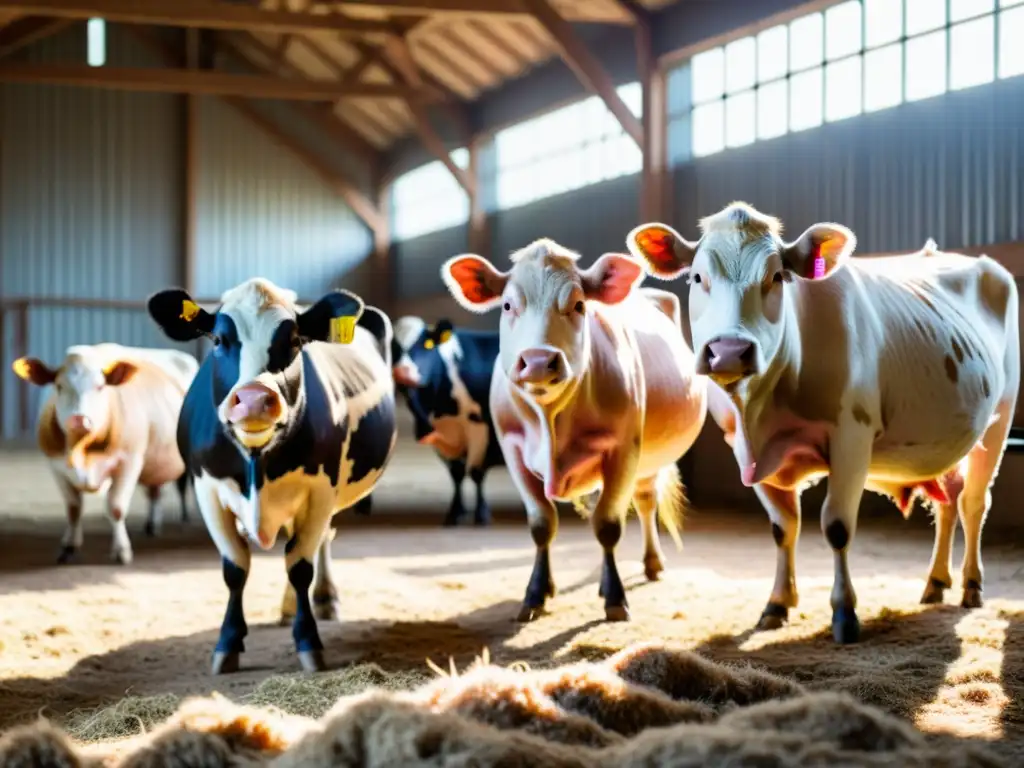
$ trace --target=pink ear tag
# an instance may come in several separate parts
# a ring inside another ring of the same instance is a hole
[[[819,255],[814,258],[813,273],[813,279],[819,279],[825,277],[825,259]]]

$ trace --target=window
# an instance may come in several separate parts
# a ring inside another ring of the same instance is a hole
[[[639,148],[599,98],[594,96],[502,130],[495,134],[496,196],[498,209],[508,209],[609,179],[638,172],[642,169],[642,156]],[[642,110],[642,93],[640,83],[634,82],[619,87],[616,92],[633,114],[640,118]],[[722,64],[708,61],[710,78],[704,80],[722,96],[725,87]],[[713,71],[716,66],[719,74],[716,81]],[[724,52],[719,48],[719,57],[724,60]]]
[[[469,220],[469,197],[446,166],[439,160],[421,166],[402,175],[394,181],[390,194],[393,217],[393,237],[398,241],[410,239],[427,233],[460,225]],[[466,170],[469,162],[468,149],[460,148],[451,152],[449,156],[456,166]]]
[[[105,33],[106,31],[105,20],[98,18],[92,18],[88,20],[86,28],[87,34],[87,62],[89,66],[96,67],[100,67],[104,65],[106,61],[106,42]]]
[[[838,0],[820,12],[814,12],[694,55],[678,72],[689,77],[688,104],[676,107],[670,115],[669,134],[686,137],[690,157],[700,157],[764,140],[920,100],[1024,74],[1024,0]]]

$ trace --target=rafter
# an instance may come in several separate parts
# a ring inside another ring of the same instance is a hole
[[[346,96],[378,98],[399,98],[416,102],[422,95],[416,89],[392,85],[303,80],[181,69],[155,69],[112,67],[97,67],[43,64],[0,63],[0,82],[78,86],[120,90],[226,96],[304,101],[333,101]]]
[[[351,19],[343,16],[284,11],[269,11],[247,5],[206,0],[75,0],[0,0],[0,12],[41,15],[60,19],[84,20],[98,16],[113,22],[229,30],[241,30],[284,33],[328,31],[349,35],[389,32],[389,22],[365,19]]]
[[[524,0],[344,0],[326,3],[331,6],[347,10],[368,8],[392,14],[416,15],[481,16],[496,18],[527,15],[531,12]],[[588,3],[582,3],[568,9],[568,16],[571,20],[584,22],[591,21],[610,24],[630,24],[629,18],[587,13]]]
[[[587,90],[599,96],[624,129],[640,148],[644,150],[644,135],[642,123],[629,109],[618,95],[613,82],[598,60],[578,37],[570,24],[560,16],[547,0],[522,0],[531,10],[536,18],[556,42],[563,60]]]
[[[39,17],[23,17],[15,20],[0,30],[0,58],[8,56],[15,52],[53,35],[75,24],[75,20],[45,18]]]

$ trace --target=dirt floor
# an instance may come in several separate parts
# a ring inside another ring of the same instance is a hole
[[[328,663],[334,669],[369,660],[388,670],[428,675],[427,658],[447,668],[450,656],[461,669],[485,649],[501,665],[520,660],[539,667],[581,658],[600,659],[637,640],[663,639],[718,661],[752,663],[820,690],[842,690],[915,722],[920,728],[991,740],[1003,753],[1024,756],[1024,547],[996,537],[983,543],[986,607],[970,612],[959,609],[959,577],[944,606],[919,606],[933,538],[925,518],[862,520],[850,561],[864,635],[857,646],[835,647],[828,629],[833,560],[813,517],[806,517],[797,563],[801,603],[787,629],[759,634],[749,633],[770,593],[776,550],[765,518],[733,511],[692,510],[681,554],[663,537],[668,569],[660,583],[647,584],[642,574],[639,525],[631,519],[619,556],[633,617],[631,623],[606,624],[597,590],[600,556],[588,526],[566,515],[551,560],[559,593],[543,617],[525,627],[513,621],[533,562],[533,549],[506,474],[494,473],[488,487],[500,521],[488,529],[438,527],[450,493],[445,471],[427,451],[404,445],[377,495],[375,516],[345,518],[334,545],[334,572],[344,614],[342,623],[319,625]],[[255,559],[244,598],[250,631],[241,673],[213,679],[207,671],[226,599],[218,558],[195,512],[190,525],[180,525],[171,488],[165,530],[158,540],[143,537],[144,508],[139,501],[128,519],[137,560],[126,568],[106,563],[110,533],[97,504],[89,508],[85,548],[79,565],[54,566],[62,513],[55,489],[36,453],[8,450],[0,457],[0,729],[42,714],[86,732],[83,712],[131,696],[220,692],[236,700],[246,697],[269,676],[298,672],[289,628],[276,626],[285,582],[281,545]],[[954,561],[957,572],[963,545],[958,535]]]

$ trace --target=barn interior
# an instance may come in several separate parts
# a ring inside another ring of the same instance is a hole
[[[535,557],[522,502],[505,468],[492,471],[485,485],[494,523],[441,527],[452,485],[438,456],[415,440],[409,410],[399,408],[399,443],[366,515],[340,514],[332,549],[342,617],[320,623],[329,672],[299,672],[289,626],[278,626],[285,541],[255,555],[245,594],[249,631],[242,671],[211,677],[210,660],[227,599],[218,555],[192,498],[184,521],[169,485],[160,535],[145,535],[146,495],[137,491],[126,521],[136,556],[128,566],[108,562],[110,529],[100,497],[87,500],[84,547],[76,564],[56,564],[66,509],[36,440],[36,424],[50,391],[18,379],[11,366],[27,354],[57,366],[69,345],[107,342],[209,355],[210,343],[170,343],[146,312],[154,291],[179,285],[211,310],[225,289],[263,275],[308,302],[343,287],[396,319],[407,314],[468,329],[495,330],[499,315],[464,311],[445,288],[440,267],[458,253],[478,253],[505,270],[514,251],[543,236],[579,252],[585,266],[605,252],[626,252],[625,235],[642,222],[663,221],[696,240],[698,219],[741,199],[782,220],[790,237],[823,220],[855,231],[858,259],[916,251],[931,237],[942,250],[990,257],[1024,277],[1024,47],[1024,0],[146,0],[0,0],[0,753],[3,760],[34,753],[40,765],[155,765],[172,752],[179,765],[748,765],[768,754],[780,765],[1020,765],[1024,757],[1024,528],[1015,511],[1024,481],[1016,427],[994,486],[983,538],[984,607],[960,608],[962,530],[955,533],[953,587],[942,604],[921,605],[935,528],[921,504],[905,520],[888,499],[866,492],[850,557],[862,630],[860,643],[839,647],[830,632],[833,558],[818,521],[827,481],[805,492],[797,564],[800,604],[782,629],[752,633],[775,575],[776,553],[768,518],[712,420],[680,463],[688,501],[681,552],[662,533],[667,569],[656,583],[644,580],[640,528],[631,516],[618,553],[632,620],[606,623],[598,596],[600,550],[588,523],[564,512],[551,557],[559,594],[533,623],[514,622]],[[680,296],[684,337],[690,339],[686,282],[656,283]],[[544,672],[581,663],[580,680],[552,684]]]

